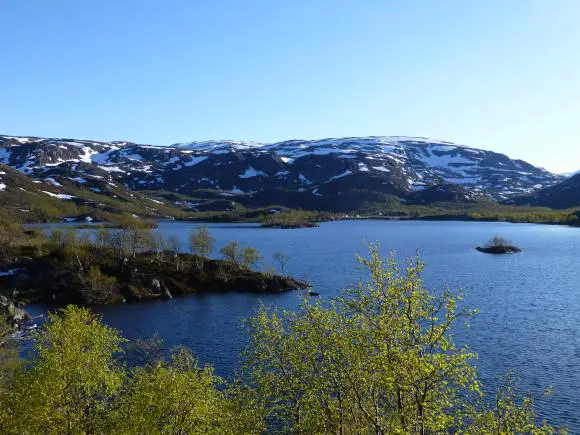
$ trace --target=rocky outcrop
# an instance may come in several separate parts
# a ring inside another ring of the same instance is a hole
[[[24,325],[24,323],[30,319],[29,315],[26,311],[19,307],[17,303],[7,298],[6,296],[0,295],[0,311],[11,329],[17,329]]]

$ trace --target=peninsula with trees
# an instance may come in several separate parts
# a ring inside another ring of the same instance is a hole
[[[249,292],[283,292],[307,287],[308,283],[268,271],[256,270],[262,256],[255,248],[241,245],[238,241],[231,241],[220,249],[221,259],[210,258],[215,249],[215,240],[205,227],[198,227],[189,234],[189,253],[180,252],[180,242],[174,237],[166,239],[138,219],[128,218],[114,230],[102,226],[93,231],[92,237],[87,231],[81,234],[73,227],[64,230],[55,228],[47,234],[34,230],[23,230],[20,226],[4,222],[0,230],[2,263],[7,270],[0,271],[0,293],[21,302],[42,302],[87,305],[140,301],[150,299],[169,299],[176,295],[204,292],[242,291]],[[279,254],[272,261],[280,264],[281,270],[286,265],[286,256],[278,260]]]

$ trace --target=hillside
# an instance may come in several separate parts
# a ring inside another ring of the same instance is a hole
[[[474,202],[482,199],[503,200],[530,193],[558,182],[564,178],[520,160],[514,160],[502,154],[430,139],[406,137],[361,137],[315,140],[295,140],[269,144],[235,141],[216,141],[183,143],[165,147],[121,142],[104,142],[88,140],[0,136],[0,162],[38,179],[57,179],[80,183],[112,183],[136,191],[160,191],[184,195],[191,199],[185,202],[190,211],[223,210],[237,206],[256,207],[277,204],[288,207],[336,211],[351,211],[363,209],[372,204],[394,201],[415,204],[427,204],[440,201]]]
[[[569,208],[580,207],[580,173],[554,185],[540,190],[528,195],[512,199],[506,202],[510,204],[519,205],[547,207],[555,209],[565,209]]]
[[[123,214],[133,214],[141,217],[152,218],[167,216],[187,215],[187,213],[173,206],[130,190],[120,184],[99,179],[73,179],[61,176],[47,176],[41,179],[33,179],[10,167],[0,164],[0,204],[3,214],[8,214],[24,222],[41,222],[59,219],[113,220]]]

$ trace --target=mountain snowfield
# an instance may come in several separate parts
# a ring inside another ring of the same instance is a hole
[[[381,195],[392,195],[404,201],[426,202],[448,198],[467,200],[480,197],[502,200],[528,194],[556,183],[564,178],[520,160],[513,160],[502,154],[447,142],[418,137],[384,136],[337,138],[314,140],[292,140],[269,144],[230,140],[181,143],[168,146],[141,145],[128,142],[106,142],[87,140],[0,136],[0,161],[32,177],[57,180],[60,176],[81,183],[96,179],[122,183],[133,190],[162,190],[191,195],[212,190],[215,194],[252,204],[252,197],[256,203],[284,204],[287,195],[292,195],[292,203],[302,201],[317,202],[341,201],[354,192],[375,192]]]

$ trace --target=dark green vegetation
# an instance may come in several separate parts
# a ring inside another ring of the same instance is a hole
[[[482,247],[478,246],[476,248],[479,252],[493,254],[498,254],[517,253],[521,252],[521,249],[513,245],[512,242],[507,240],[497,235],[491,239]]]
[[[99,228],[93,241],[87,235],[79,237],[74,229],[63,231],[56,229],[47,237],[36,231],[24,232],[14,224],[9,231],[0,231],[0,237],[4,240],[1,265],[12,272],[0,277],[0,292],[11,296],[21,301],[89,304],[101,304],[148,299],[165,298],[195,292],[218,291],[281,292],[307,287],[305,283],[290,278],[253,270],[260,259],[260,254],[254,248],[241,246],[235,242],[230,243],[227,250],[221,250],[226,260],[215,260],[209,258],[213,250],[213,239],[206,229],[200,229],[191,235],[191,254],[179,253],[179,242],[175,239],[165,240],[133,218],[112,232],[107,228]]]
[[[335,220],[357,218],[455,220],[466,221],[501,221],[519,223],[528,223],[580,225],[580,208],[556,209],[545,207],[536,207],[504,204],[484,199],[464,201],[439,200],[427,203],[405,203],[391,195],[386,195],[382,199],[359,203],[357,208],[343,210],[307,208],[308,203],[297,203],[294,209],[277,205],[272,205],[256,208],[249,208],[236,203],[229,203],[227,210],[208,210],[190,213],[188,219],[200,221],[229,222],[247,222],[262,223],[264,227],[293,228],[316,226],[320,222]],[[171,194],[161,195],[162,200],[169,202],[173,199],[179,198],[178,202],[180,206],[200,202],[200,198]],[[360,193],[359,197],[366,197]]]
[[[191,352],[178,348],[168,361],[158,357],[157,340],[145,345],[141,340],[129,347],[118,332],[104,325],[87,310],[70,306],[57,314],[53,314],[36,339],[36,351],[26,364],[3,369],[0,381],[0,432],[8,434],[33,433],[95,434],[100,433],[168,433],[254,434],[267,433],[340,434],[513,434],[517,433],[548,434],[555,432],[548,424],[537,420],[531,397],[520,392],[509,375],[494,394],[484,395],[472,362],[476,356],[454,343],[449,333],[458,319],[472,316],[473,312],[460,307],[461,296],[452,292],[432,293],[425,289],[421,278],[422,264],[413,260],[401,271],[393,259],[380,258],[377,247],[371,247],[369,258],[358,259],[369,273],[368,281],[323,304],[306,298],[297,311],[282,312],[263,309],[247,322],[250,339],[242,356],[243,366],[238,379],[227,382],[216,376],[210,366],[201,366]],[[144,356],[138,364],[130,366],[120,363],[124,350],[134,352],[136,346]]]
[[[557,210],[544,207],[536,207],[504,205],[489,201],[481,201],[469,203],[438,202],[430,204],[402,204],[398,200],[384,203],[378,203],[370,205],[366,208],[349,212],[324,212],[313,210],[306,210],[290,209],[278,206],[256,209],[247,209],[239,206],[227,212],[219,211],[193,212],[186,219],[197,221],[218,222],[237,222],[260,223],[265,227],[288,228],[315,227],[321,222],[346,219],[378,219],[423,220],[477,221],[548,224],[580,226],[580,210],[576,208]]]
[[[479,221],[497,221],[519,223],[555,224],[572,225],[580,225],[580,209],[576,208],[559,210],[555,210],[544,207],[536,207],[505,205],[490,201],[483,200],[469,203],[447,202],[438,202],[430,204],[398,204],[394,201],[384,205],[376,205],[359,213],[350,213],[350,217],[408,219]]]
[[[456,202],[437,202],[429,204],[404,204],[392,198],[384,203],[369,204],[364,208],[347,212],[339,212],[292,209],[275,205],[266,208],[250,209],[238,205],[229,211],[216,211],[194,212],[188,215],[187,220],[213,222],[237,222],[260,223],[265,227],[284,228],[296,228],[317,226],[321,222],[346,219],[378,219],[423,220],[478,221],[549,224],[580,226],[580,209],[576,208],[557,210],[544,207],[536,207],[507,205],[485,200],[466,203]]]
[[[297,228],[318,227],[318,222],[332,220],[335,218],[330,214],[324,213],[298,210],[292,211],[284,210],[270,215],[264,218],[262,226],[266,227],[291,229],[292,228]]]

